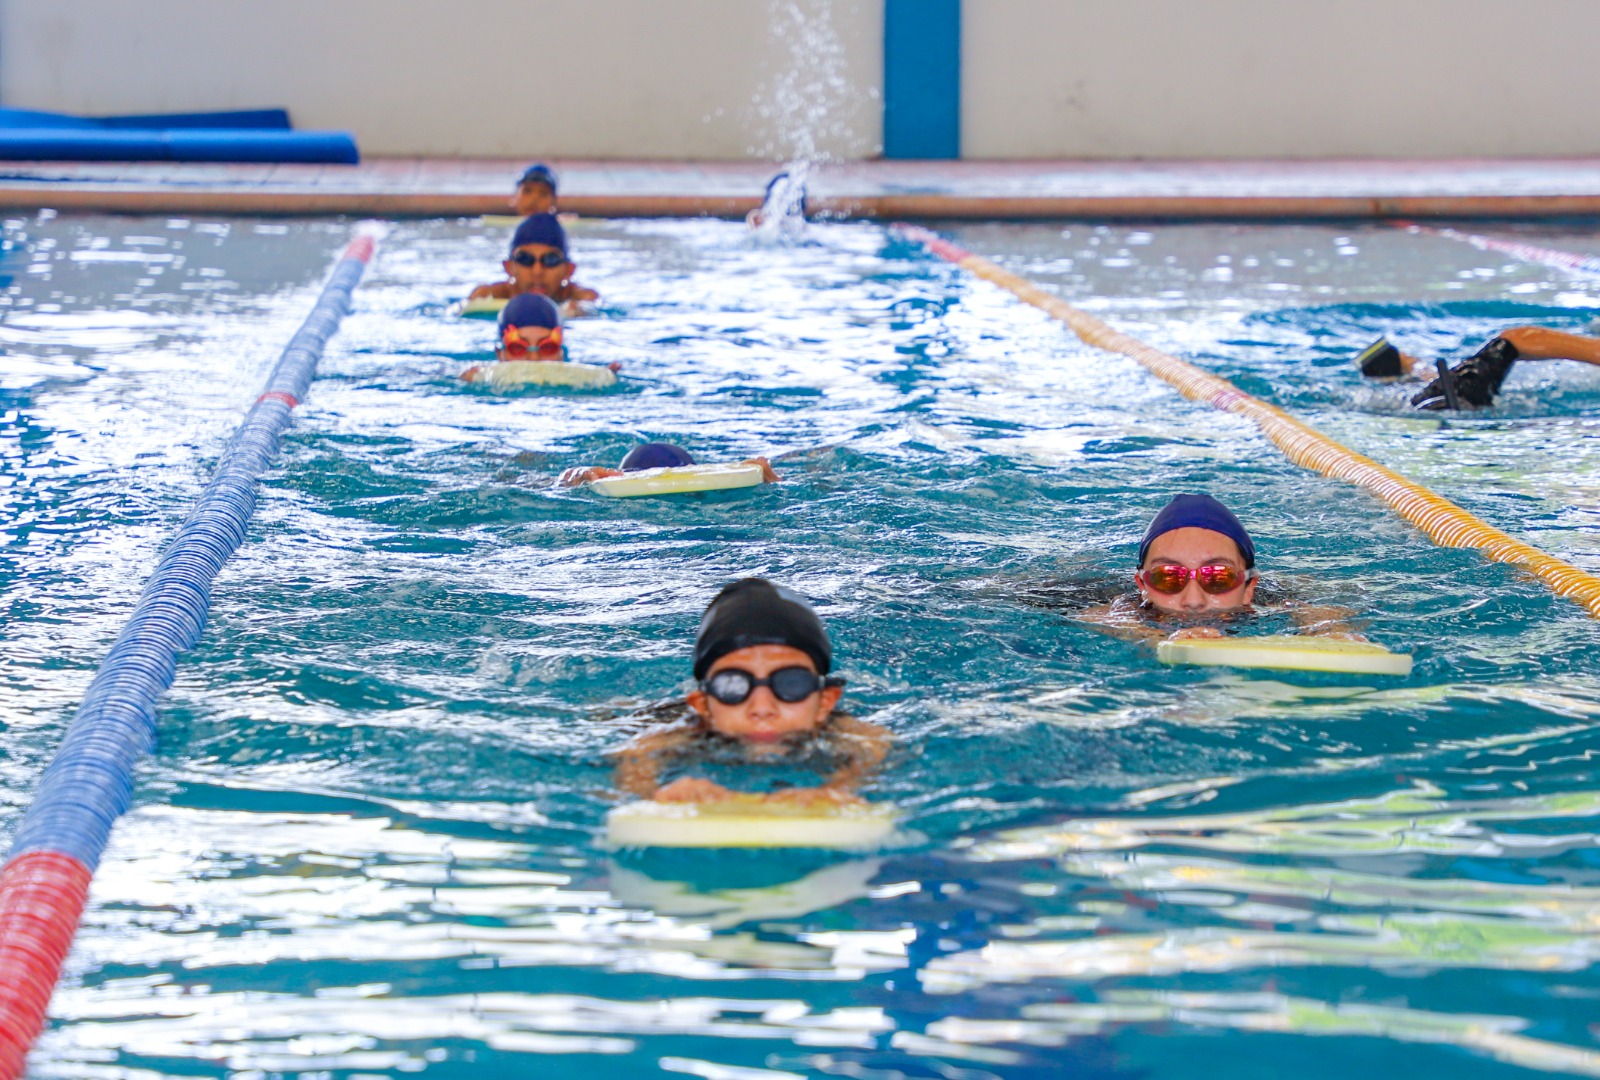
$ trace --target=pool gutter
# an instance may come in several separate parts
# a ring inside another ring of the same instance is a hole
[[[875,161],[815,165],[810,186],[813,212],[860,219],[1037,220],[1045,219],[1232,220],[1407,218],[1538,218],[1600,216],[1600,158],[1543,159],[1049,162]],[[149,214],[430,217],[506,214],[510,182],[525,164],[523,159],[379,159],[352,166],[9,162],[0,173],[0,209]],[[561,210],[597,217],[741,217],[755,206],[774,165],[762,162],[559,161]]]

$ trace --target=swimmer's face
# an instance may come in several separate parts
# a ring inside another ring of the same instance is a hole
[[[1177,564],[1192,570],[1205,566],[1223,565],[1234,569],[1241,583],[1222,595],[1206,592],[1195,577],[1191,577],[1181,591],[1175,594],[1164,594],[1136,580],[1143,600],[1158,610],[1175,614],[1200,615],[1238,611],[1252,604],[1256,583],[1254,578],[1246,579],[1247,573],[1241,553],[1235,541],[1221,533],[1197,527],[1186,527],[1165,532],[1152,542],[1141,571],[1163,564]]]
[[[697,688],[688,695],[688,702],[713,731],[753,749],[777,752],[786,740],[819,729],[836,706],[842,694],[842,687],[827,687],[798,702],[783,702],[774,695],[770,687],[760,685],[743,702],[728,706]],[[783,668],[802,667],[813,672],[817,669],[809,654],[790,646],[760,645],[737,650],[718,659],[707,672],[708,676],[729,668],[743,670],[760,680]]]
[[[529,180],[520,184],[509,200],[509,204],[517,216],[524,217],[542,213],[554,213],[556,204],[555,193],[548,184],[538,180]]]
[[[503,346],[497,350],[496,356],[499,361],[515,359],[520,360],[540,359],[536,352],[539,344],[552,336],[554,332],[551,328],[536,326],[523,326],[516,329],[519,337],[529,346],[529,354],[514,357],[509,354]]]
[[[575,269],[575,264],[567,260],[558,248],[548,245],[531,243],[517,247],[512,254],[520,255],[524,253],[532,257],[533,266],[525,266],[511,259],[504,260],[503,266],[506,273],[516,285],[519,292],[532,292],[554,297],[570,278]],[[552,267],[544,265],[545,256],[553,254],[562,256],[562,260]]]

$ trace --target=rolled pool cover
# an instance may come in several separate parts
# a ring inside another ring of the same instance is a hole
[[[211,584],[231,553],[242,543],[256,500],[259,478],[271,463],[292,412],[308,389],[324,347],[342,319],[375,247],[371,236],[357,236],[338,262],[311,313],[283,352],[268,381],[227,448],[197,504],[159,560],[128,621],[107,654],[40,781],[0,874],[0,1080],[16,1080],[21,1076],[85,904],[89,883],[116,821],[131,803],[137,762],[155,741],[158,701],[174,677],[178,655],[198,642],[208,613]]]

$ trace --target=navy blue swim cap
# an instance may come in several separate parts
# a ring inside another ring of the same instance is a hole
[[[553,330],[561,326],[561,320],[558,308],[547,296],[535,293],[522,293],[510,299],[500,313],[498,323],[502,336],[507,326],[526,327],[541,327]]]
[[[530,165],[521,175],[517,182],[517,187],[530,182],[538,182],[546,184],[554,195],[558,189],[558,182],[557,175],[551,167],[542,162]]]
[[[555,248],[565,254],[567,253],[567,242],[564,230],[556,216],[548,213],[540,213],[525,218],[518,226],[514,233],[509,246],[509,253],[514,253],[518,247],[530,244],[540,244]]]
[[[1174,497],[1154,518],[1145,532],[1138,551],[1138,566],[1143,567],[1149,549],[1154,540],[1165,533],[1181,528],[1192,527],[1205,529],[1219,533],[1233,540],[1238,547],[1246,569],[1254,568],[1255,552],[1252,540],[1239,519],[1226,507],[1211,496],[1203,494],[1182,494]]]
[[[758,645],[786,645],[802,651],[812,659],[819,674],[827,675],[831,666],[831,645],[821,620],[806,600],[792,591],[760,578],[745,578],[726,585],[712,601],[704,613],[695,643],[693,675],[699,681],[718,659],[734,651]]]
[[[623,459],[620,467],[623,472],[637,471],[658,468],[683,466],[695,464],[692,458],[686,451],[674,445],[662,443],[648,443],[634,448]]]
[[[780,208],[784,214],[797,210],[802,217],[808,216],[808,194],[803,182],[796,183],[788,171],[780,171],[771,178],[766,186],[763,202],[763,206],[770,202],[774,192],[784,182],[790,183],[788,205]],[[798,199],[794,198],[798,187]]]

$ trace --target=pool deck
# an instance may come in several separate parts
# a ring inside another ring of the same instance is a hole
[[[879,219],[1178,218],[1517,218],[1600,215],[1600,157],[1536,159],[1232,161],[867,161],[815,166],[810,186],[812,212]],[[0,207],[7,209],[187,214],[442,216],[508,213],[506,194],[528,159],[375,158],[356,166],[320,165],[25,162],[0,162]],[[597,216],[741,216],[756,205],[774,166],[763,162],[558,161],[562,210]]]

